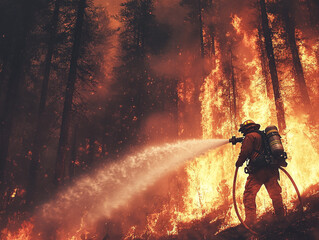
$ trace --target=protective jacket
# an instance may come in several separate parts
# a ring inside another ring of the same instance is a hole
[[[238,160],[236,165],[242,166],[244,162],[245,162],[247,158],[253,161],[260,155],[258,154],[264,151],[262,144],[262,139],[261,135],[257,132],[258,130],[253,129],[245,133],[245,137],[242,143],[241,150],[240,154],[239,155]]]
[[[255,201],[257,193],[263,184],[264,184],[272,200],[276,215],[280,218],[280,217],[284,216],[284,210],[282,198],[281,193],[281,188],[278,182],[279,174],[278,168],[267,165],[267,166],[260,168],[256,171],[252,173],[250,173],[245,186],[243,201],[245,207],[246,221],[247,224],[250,225],[256,222],[256,205]],[[252,162],[257,159],[260,155],[264,153],[264,149],[262,136],[259,134],[257,129],[251,129],[245,132],[245,137],[242,143],[241,151],[235,166],[242,166],[244,162],[248,159]]]

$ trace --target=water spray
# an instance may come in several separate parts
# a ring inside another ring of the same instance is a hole
[[[228,139],[192,139],[156,146],[147,147],[139,152],[133,153],[122,159],[101,166],[94,171],[77,179],[71,186],[59,192],[55,198],[38,208],[33,217],[36,226],[39,225],[45,229],[54,226],[61,232],[61,236],[56,237],[56,239],[66,239],[62,233],[82,234],[78,229],[89,229],[96,225],[99,220],[105,218],[112,218],[116,211],[123,206],[128,206],[131,201],[137,196],[153,185],[159,180],[165,177],[170,172],[177,170],[181,167],[188,161],[228,143]]]
[[[238,171],[239,167],[236,167],[233,183],[233,202],[235,211],[238,218],[244,227],[251,233],[256,236],[258,235],[258,233],[251,229],[243,220],[240,215],[237,207],[236,198],[236,183]],[[279,166],[279,168],[282,172],[286,173],[285,174],[289,179],[293,185],[297,194],[299,202],[300,202],[299,209],[302,214],[303,210],[303,205],[301,196],[297,186],[295,182],[289,173],[283,168]],[[237,138],[235,136],[231,136],[233,137],[229,139],[229,142],[233,144],[234,145],[236,145],[237,142],[242,142],[244,138],[243,137]]]

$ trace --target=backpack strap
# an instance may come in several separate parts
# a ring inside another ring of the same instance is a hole
[[[262,140],[261,138],[262,141],[261,145],[259,149],[253,149],[254,152],[258,154],[256,157],[257,158],[261,155],[265,155],[267,152],[267,148],[266,150],[267,144],[264,132],[262,131],[258,131],[257,133],[261,136]]]
[[[260,149],[253,149],[253,153],[252,156],[254,156],[253,161],[250,159],[247,166],[251,166],[249,167],[254,168],[250,173],[251,173],[255,171],[268,165],[269,162],[267,160],[267,148],[266,135],[261,131],[256,132],[261,136],[262,143],[261,144],[259,148]],[[258,155],[255,155],[256,154]]]

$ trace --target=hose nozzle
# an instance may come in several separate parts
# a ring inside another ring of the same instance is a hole
[[[244,137],[240,137],[236,138],[236,136],[231,136],[233,137],[229,139],[229,142],[233,144],[234,145],[236,145],[236,143],[241,142],[243,141]]]

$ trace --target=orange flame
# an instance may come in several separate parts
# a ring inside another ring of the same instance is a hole
[[[210,153],[205,157],[198,158],[187,165],[186,170],[188,177],[188,188],[183,197],[185,208],[172,216],[178,222],[190,222],[196,219],[201,219],[210,212],[217,209],[225,209],[220,217],[226,219],[222,229],[239,223],[232,206],[230,190],[232,182],[235,159],[239,151],[238,145],[231,150],[229,145],[216,152]],[[285,101],[287,132],[283,133],[285,148],[289,156],[289,165],[287,169],[292,175],[299,186],[301,192],[311,185],[317,182],[319,174],[316,162],[319,156],[318,151],[314,143],[318,137],[308,124],[308,116],[295,116],[293,101],[289,100],[294,97],[295,92],[290,90],[293,82],[287,79],[294,79],[288,66],[279,65],[279,69],[284,70],[279,72],[279,78],[286,80],[281,82],[281,86],[285,93],[283,97]],[[241,48],[245,48],[246,53],[239,56],[249,80],[248,86],[239,75],[238,84],[243,97],[240,109],[240,120],[253,119],[260,123],[263,129],[268,125],[277,123],[275,111],[274,100],[267,98],[266,84],[262,73],[257,44],[257,29],[250,35],[241,28],[241,19],[235,15],[232,24],[236,29],[236,33],[243,36]],[[218,136],[230,136],[231,130],[230,118],[227,114],[227,105],[224,101],[223,90],[219,83],[224,77],[221,70],[220,53],[217,52],[216,66],[204,82],[200,99],[202,103],[202,118],[203,138],[212,138]],[[313,52],[308,52],[301,41],[299,45],[302,63],[307,76],[317,69],[315,58],[315,52],[318,46],[312,48]],[[286,177],[282,176],[281,183],[283,190],[283,197],[288,210],[294,208],[293,201],[297,197],[292,185]],[[272,209],[271,200],[263,187],[256,199],[259,215]],[[280,49],[276,47],[285,42],[278,33],[274,35],[274,49]],[[239,185],[237,191],[242,193],[244,189],[245,176],[240,175],[238,181]],[[312,92],[318,93],[318,84],[307,81],[313,87]],[[222,123],[216,116],[216,112],[223,112]],[[277,52],[276,55],[287,56],[286,52]],[[310,153],[304,160],[304,152]],[[238,202],[242,201],[239,193]],[[241,203],[241,211],[243,215],[243,207]]]
[[[211,221],[218,219],[224,219],[224,223],[219,230],[238,224],[239,222],[232,206],[231,191],[235,161],[240,149],[238,145],[234,147],[228,145],[189,162],[185,168],[187,179],[183,183],[187,187],[181,198],[182,208],[177,196],[171,196],[170,204],[163,204],[161,211],[150,213],[146,216],[147,227],[143,228],[135,225],[129,227],[124,239],[142,238],[146,235],[151,235],[158,238],[164,235],[173,235],[178,233],[181,225],[208,216],[209,213],[216,212]],[[294,79],[291,67],[278,62],[280,84],[283,94],[284,105],[286,113],[287,131],[282,133],[284,146],[288,154],[288,169],[302,193],[310,186],[318,182],[319,174],[319,168],[316,163],[319,158],[318,134],[317,125],[311,126],[307,115],[296,114],[294,110],[296,106],[293,100],[296,96]],[[249,118],[260,123],[263,130],[268,125],[277,123],[274,101],[267,96],[265,78],[262,73],[260,56],[257,41],[257,30],[246,32],[242,19],[234,14],[232,23],[237,35],[242,37],[237,55],[241,60],[235,63],[246,73],[236,75],[236,85],[240,93],[238,100],[239,123]],[[212,138],[230,137],[234,127],[232,122],[229,99],[225,95],[225,86],[229,86],[222,70],[221,53],[218,45],[216,42],[216,65],[202,85],[200,94],[202,120],[203,138],[207,139]],[[313,44],[311,48],[307,48],[308,40],[301,40],[298,44],[300,56],[313,105],[318,105],[319,82],[318,78],[319,74],[317,56],[319,49],[319,43]],[[33,228],[32,222],[24,222],[18,232],[14,233],[5,228],[1,233],[5,240],[30,239]],[[296,194],[292,185],[286,177],[282,176],[280,182],[283,190],[282,195],[288,210],[295,208],[293,202],[296,198]],[[191,104],[194,90],[191,79],[187,79],[179,84],[178,91],[179,100],[185,104]],[[271,211],[272,207],[271,200],[263,186],[257,197],[256,201],[259,216],[267,211]],[[81,224],[80,228],[72,234],[63,232],[58,233],[58,239],[82,239],[90,236],[85,226]],[[287,50],[277,47],[285,43],[280,34],[281,29],[273,35],[273,42],[276,56],[288,57]],[[242,215],[244,215],[242,199],[246,177],[241,171],[238,177],[237,187],[239,208]],[[277,16],[269,14],[270,22],[274,21]],[[302,32],[298,29],[297,33],[301,39]],[[11,196],[15,196],[17,189]]]
[[[20,229],[16,232],[12,232],[6,228],[1,231],[1,234],[4,240],[32,240],[31,235],[34,227],[32,223],[28,221],[24,221],[21,225]]]

